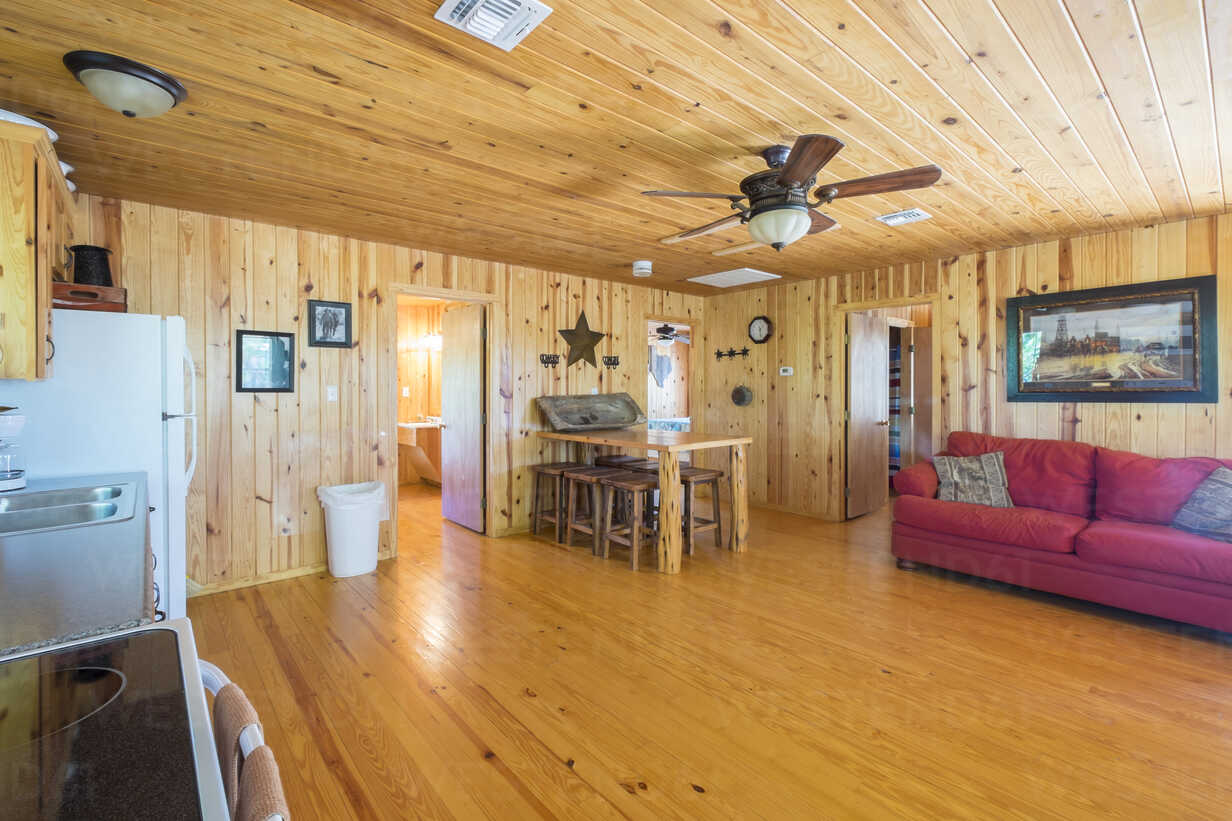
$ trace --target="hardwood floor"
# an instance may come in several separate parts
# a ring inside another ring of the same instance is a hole
[[[754,509],[749,553],[733,554],[702,542],[679,576],[630,571],[622,556],[606,561],[527,537],[490,540],[441,521],[436,491],[404,489],[399,559],[383,562],[377,573],[342,581],[321,574],[191,600],[189,607],[202,657],[219,664],[247,691],[262,716],[296,818],[950,818],[1226,818],[1232,797],[1232,636],[930,571],[900,572],[888,553],[888,509],[844,525]]]

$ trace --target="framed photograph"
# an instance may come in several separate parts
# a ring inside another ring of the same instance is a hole
[[[314,300],[308,300],[308,325],[309,345],[315,347],[331,347],[348,348],[352,347],[352,307],[350,303]]]
[[[236,392],[294,392],[295,357],[294,334],[274,332],[237,330],[235,342],[236,358]]]
[[[1020,402],[1072,402],[1209,403],[1218,402],[1217,288],[1215,275],[1007,299],[1007,400]]]

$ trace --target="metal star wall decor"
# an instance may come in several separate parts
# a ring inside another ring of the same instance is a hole
[[[598,368],[595,352],[595,346],[607,335],[601,332],[591,331],[584,310],[580,315],[574,328],[570,329],[561,329],[557,331],[569,346],[566,368],[578,361],[583,360]]]

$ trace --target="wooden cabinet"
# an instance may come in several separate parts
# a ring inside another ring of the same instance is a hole
[[[43,129],[0,122],[0,301],[0,377],[31,380],[50,377],[54,350],[51,317],[53,279],[66,279],[66,247],[74,243],[74,204],[49,141]]]

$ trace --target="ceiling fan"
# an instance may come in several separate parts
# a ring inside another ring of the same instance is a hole
[[[713,193],[656,190],[641,192],[648,196],[726,199],[737,213],[696,228],[663,238],[661,242],[671,244],[724,230],[739,224],[747,224],[753,243],[713,252],[717,255],[729,254],[766,244],[779,251],[807,234],[815,234],[837,226],[837,222],[816,209],[839,198],[901,191],[931,186],[940,178],[942,171],[937,165],[929,165],[823,185],[815,190],[816,202],[809,199],[817,174],[845,146],[842,141],[827,135],[800,135],[792,147],[774,145],[760,152],[769,169],[749,175],[740,182],[741,195]]]
[[[687,344],[687,338],[670,323],[665,323],[653,330],[653,338],[656,344],[661,348],[670,348],[675,341],[679,340]]]

